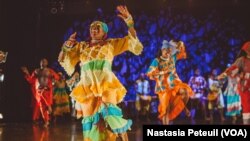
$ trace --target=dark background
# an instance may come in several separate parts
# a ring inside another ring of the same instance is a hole
[[[250,4],[249,0],[128,0],[124,1],[120,0],[63,0],[63,6],[60,5],[60,0],[0,0],[0,31],[1,36],[0,41],[0,50],[9,52],[6,64],[1,64],[1,68],[3,68],[5,76],[5,81],[1,85],[0,93],[1,97],[1,110],[4,115],[4,120],[9,121],[27,121],[31,120],[31,109],[30,104],[31,96],[29,86],[23,77],[23,75],[20,69],[21,66],[27,66],[30,71],[39,66],[39,61],[42,57],[46,57],[51,62],[56,60],[67,29],[75,19],[88,19],[98,14],[97,8],[102,8],[104,14],[115,14],[115,9],[117,5],[125,3],[129,8],[132,14],[135,15],[144,12],[150,15],[157,15],[161,9],[167,10],[171,10],[172,14],[179,13],[188,13],[199,18],[215,9],[219,12],[222,18],[230,17],[242,23],[246,28],[247,32],[250,33]],[[53,14],[53,8],[57,8],[57,12]],[[248,34],[246,38],[250,39]],[[62,11],[59,7],[63,7]]]

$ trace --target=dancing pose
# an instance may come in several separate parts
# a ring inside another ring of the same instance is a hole
[[[48,62],[45,58],[40,61],[40,68],[34,70],[31,76],[26,66],[21,68],[23,72],[25,75],[25,79],[29,82],[31,86],[31,90],[34,97],[32,104],[33,106],[33,116],[32,118],[34,122],[37,122],[40,118],[41,115],[44,121],[44,125],[46,128],[49,124],[50,116],[51,111],[52,113],[51,105],[52,107],[53,97],[53,86],[52,84],[54,80],[58,80],[59,78],[56,72],[53,70],[47,67],[48,66]]]
[[[235,71],[234,71],[223,78],[226,79],[228,83],[227,82],[227,86],[223,94],[225,95],[226,103],[226,114],[227,116],[232,118],[232,124],[236,124],[237,120],[237,115],[238,117],[241,113],[241,102],[239,94],[237,88],[238,80],[238,75],[235,74]],[[230,67],[230,66],[231,65],[227,66]]]
[[[62,116],[66,114],[70,113],[70,106],[69,97],[66,88],[66,81],[62,73],[63,72],[58,72],[59,80],[55,81],[53,97],[53,112],[54,120],[55,122],[58,116]]]
[[[169,121],[174,119],[184,110],[187,116],[191,116],[189,111],[186,107],[186,104],[190,96],[193,95],[193,92],[189,86],[181,81],[178,76],[176,72],[176,69],[175,64],[177,60],[186,58],[186,55],[184,43],[180,41],[180,42],[175,43],[177,42],[171,41],[169,42],[165,40],[164,39],[163,44],[161,50],[161,54],[156,58],[153,61],[147,73],[147,74],[151,80],[156,80],[155,93],[158,94],[159,100],[159,108],[158,106],[159,115],[158,117],[162,120],[163,124],[169,124]]]
[[[221,123],[225,121],[224,114],[224,107],[225,107],[223,94],[222,93],[222,89],[223,83],[216,78],[218,74],[218,70],[217,69],[213,69],[211,74],[208,79],[209,91],[208,95],[207,96],[208,103],[208,107],[210,118],[209,117],[210,123],[213,123],[214,121],[214,111],[217,110],[219,111]]]
[[[74,72],[75,65],[80,61],[81,72],[80,77],[81,79],[71,93],[71,97],[80,103],[83,116],[82,124],[84,141],[111,141],[116,139],[119,134],[123,141],[127,141],[128,139],[126,132],[130,127],[133,121],[122,118],[122,110],[116,105],[123,100],[126,93],[126,90],[111,70],[114,57],[126,51],[130,51],[138,56],[142,52],[143,47],[136,35],[133,19],[126,7],[122,6],[118,6],[117,9],[120,17],[124,20],[128,27],[128,35],[123,38],[107,39],[108,27],[104,22],[98,21],[94,21],[90,26],[90,31],[91,41],[85,41],[77,42],[75,38],[77,33],[72,34],[68,40],[64,43],[58,59],[60,63],[64,68],[66,72],[70,75]]]
[[[218,79],[222,79],[227,76],[233,73],[237,73],[235,74],[239,76],[238,88],[238,91],[241,98],[242,108],[243,120],[243,124],[245,124],[249,125],[250,123],[250,40],[243,45],[243,46],[241,50],[244,51],[242,56],[238,58],[237,59],[232,65],[225,70],[222,74],[218,76]]]

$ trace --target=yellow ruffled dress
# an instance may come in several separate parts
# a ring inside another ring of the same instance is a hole
[[[120,103],[123,99],[127,91],[114,74],[111,69],[114,57],[126,51],[130,51],[136,55],[139,55],[142,51],[143,47],[138,38],[134,38],[130,33],[123,38],[107,39],[104,44],[99,44],[91,46],[86,42],[80,42],[76,44],[73,48],[69,48],[63,47],[65,51],[65,55],[64,60],[59,63],[63,66],[66,72],[70,75],[74,72],[75,65],[80,62],[81,73],[80,74],[81,79],[77,85],[73,90],[70,96],[74,99],[81,104],[83,116],[83,122],[82,120],[84,139],[92,141],[112,140],[109,134],[105,134],[108,132],[102,125],[109,125],[109,127],[113,133],[120,133],[125,132],[129,129],[132,124],[132,121],[123,119],[121,110],[116,104]]]

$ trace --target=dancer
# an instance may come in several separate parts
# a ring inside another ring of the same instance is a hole
[[[74,72],[75,65],[80,61],[81,67],[80,80],[76,87],[72,90],[71,97],[80,103],[83,115],[83,119],[82,121],[84,141],[111,141],[116,139],[118,134],[125,141],[129,140],[128,139],[126,132],[130,127],[133,121],[122,118],[122,110],[116,105],[122,101],[126,93],[126,90],[111,70],[114,57],[126,51],[130,51],[138,56],[141,52],[143,47],[136,35],[133,19],[126,7],[122,6],[118,6],[117,9],[120,17],[124,20],[128,27],[128,36],[123,38],[111,39],[107,39],[108,27],[104,22],[98,21],[94,21],[90,26],[90,32],[91,40],[84,42],[77,42],[75,38],[77,33],[72,34],[68,40],[64,43],[58,59],[60,63],[64,68],[66,72],[70,75]]]
[[[53,111],[54,121],[56,121],[57,117],[66,115],[66,114],[70,113],[70,108],[69,97],[66,88],[66,81],[62,73],[63,72],[58,72],[59,80],[55,81],[53,97],[54,104],[53,105]]]
[[[237,85],[239,78],[238,80],[238,75],[234,74],[237,72],[233,71],[231,73],[226,76],[224,76],[224,79],[228,81],[227,86],[224,92],[223,92],[225,96],[226,102],[226,116],[230,117],[232,121],[232,124],[236,124],[237,120],[237,117],[240,116],[241,112],[241,102],[239,94],[237,89]],[[230,64],[227,66],[230,67]],[[222,79],[222,75],[220,79]]]
[[[158,106],[159,116],[157,116],[161,119],[163,124],[165,125],[169,124],[169,121],[174,119],[184,110],[187,116],[191,116],[189,111],[186,107],[186,103],[188,102],[189,97],[193,95],[193,92],[189,86],[181,81],[178,76],[176,72],[176,68],[175,65],[177,60],[186,58],[186,55],[184,43],[182,41],[176,42],[172,41],[168,42],[169,41],[164,40],[161,49],[161,53],[158,57],[154,59],[148,70],[147,74],[151,80],[156,80],[155,93],[158,94],[159,100],[159,108]]]
[[[193,120],[196,115],[196,110],[200,108],[201,106],[201,111],[203,115],[202,115],[204,120],[207,120],[206,103],[206,94],[207,84],[206,80],[201,74],[200,69],[197,68],[195,71],[195,74],[189,79],[189,83],[188,83],[190,87],[191,87],[194,92],[194,96],[190,97],[191,111],[191,119]]]
[[[213,69],[211,74],[208,79],[209,91],[208,95],[207,96],[208,103],[208,107],[210,118],[209,117],[210,123],[213,123],[214,121],[214,111],[217,110],[219,111],[220,119],[222,123],[225,121],[224,112],[225,103],[224,102],[224,98],[222,92],[223,82],[217,79],[218,71],[217,69]]]
[[[53,97],[53,86],[52,84],[54,80],[58,80],[59,77],[55,71],[47,67],[48,66],[48,62],[45,58],[40,61],[40,68],[34,70],[31,76],[26,66],[21,68],[23,72],[25,75],[25,79],[29,82],[31,86],[31,90],[34,97],[33,102],[33,114],[32,118],[34,122],[37,122],[40,118],[41,115],[44,121],[44,125],[46,128],[49,124],[50,118],[50,113],[52,112],[51,105],[52,107]]]
[[[249,125],[250,123],[250,40],[243,45],[241,49],[243,52],[242,51],[242,56],[238,57],[236,61],[229,67],[220,75],[219,74],[218,79],[223,79],[224,77],[229,75],[233,73],[233,74],[236,73],[236,75],[239,75],[238,91],[240,95],[241,99],[242,106],[243,124]]]

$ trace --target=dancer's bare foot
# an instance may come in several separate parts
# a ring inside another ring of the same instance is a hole
[[[48,121],[44,123],[44,127],[47,128],[49,126],[49,122]]]

